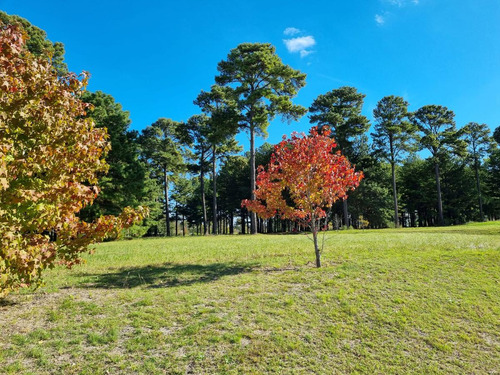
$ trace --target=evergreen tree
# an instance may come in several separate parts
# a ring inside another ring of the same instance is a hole
[[[291,100],[304,85],[306,75],[284,64],[276,53],[275,47],[269,44],[255,43],[243,43],[231,51],[225,61],[221,61],[218,65],[219,74],[215,79],[217,84],[231,88],[230,93],[237,106],[239,114],[239,128],[249,132],[250,138],[250,199],[255,199],[255,140],[255,135],[266,136],[270,120],[280,114],[287,121],[296,120],[306,113],[306,109],[299,105],[294,105]],[[257,233],[256,214],[251,213],[251,234]]]

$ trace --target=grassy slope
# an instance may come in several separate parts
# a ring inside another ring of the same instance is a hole
[[[71,270],[57,269],[47,274],[47,286],[35,292],[12,296],[0,306],[0,373],[54,373],[77,374],[136,373],[305,373],[500,373],[500,226],[499,222],[444,228],[338,232],[330,234],[325,246],[324,269],[313,269],[313,244],[303,235],[274,235],[155,239],[100,244],[86,265]]]

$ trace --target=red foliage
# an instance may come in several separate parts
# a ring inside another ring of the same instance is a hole
[[[362,172],[356,172],[345,156],[341,155],[340,151],[335,152],[335,140],[329,136],[329,130],[323,130],[321,135],[314,126],[308,136],[293,133],[290,140],[285,138],[276,146],[267,169],[259,165],[257,180],[256,200],[252,201],[246,200],[241,203],[246,208],[257,213],[261,218],[268,218],[278,215],[286,219],[305,221],[309,225],[317,223],[317,219],[326,217],[326,209],[330,208],[338,199],[346,199],[348,191],[357,187],[363,176]],[[314,225],[311,230],[319,229]]]

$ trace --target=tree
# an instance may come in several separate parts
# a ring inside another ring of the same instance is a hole
[[[472,160],[475,174],[480,216],[480,221],[484,221],[483,204],[480,183],[480,166],[482,160],[487,153],[491,146],[492,141],[489,128],[486,124],[480,124],[473,122],[469,122],[464,128],[465,138],[468,145],[468,152]]]
[[[94,93],[86,91],[81,97],[84,102],[91,104],[92,108],[88,113],[98,128],[106,128],[111,148],[106,157],[106,161],[109,166],[107,174],[99,176],[100,193],[92,205],[83,210],[80,216],[87,221],[91,221],[102,215],[117,215],[127,206],[134,206],[143,205],[147,199],[146,193],[149,181],[144,163],[139,160],[140,152],[137,132],[128,130],[130,123],[129,112],[123,110],[120,104],[115,102],[113,97],[100,91]]]
[[[145,160],[151,164],[153,176],[160,181],[163,186],[164,200],[164,210],[166,235],[171,237],[170,220],[169,193],[170,176],[183,171],[186,167],[184,157],[184,151],[183,146],[188,140],[181,124],[170,119],[161,118],[154,123],[143,130],[140,139]]]
[[[234,214],[240,215],[242,226],[242,233],[244,234],[246,229],[244,224],[246,212],[246,208],[241,206],[241,201],[250,196],[249,187],[249,159],[243,156],[229,156],[219,171],[218,181],[220,196],[220,206],[228,212],[230,227],[230,234],[234,234]]]
[[[241,150],[234,138],[238,128],[238,121],[239,117],[236,104],[231,95],[231,88],[213,85],[209,92],[202,91],[198,96],[194,103],[200,107],[205,115],[208,116],[206,123],[207,130],[205,134],[206,141],[210,147],[212,159],[212,233],[217,235],[217,174],[216,172],[218,159]]]
[[[434,166],[438,205],[438,213],[439,217],[438,222],[442,227],[444,223],[443,208],[439,169],[440,163],[440,158],[451,152],[458,155],[464,155],[465,151],[465,143],[460,139],[461,133],[455,129],[454,112],[443,106],[435,105],[426,105],[412,114],[411,119],[413,123],[422,134],[420,141],[420,149],[426,149],[430,151]]]
[[[335,140],[329,137],[329,130],[324,129],[321,135],[314,126],[308,136],[293,133],[291,139],[285,139],[276,146],[267,170],[260,166],[257,181],[256,199],[242,202],[248,209],[258,213],[262,218],[269,218],[279,214],[285,218],[302,222],[309,227],[312,233],[316,258],[316,266],[321,267],[321,250],[318,244],[318,233],[320,229],[321,219],[327,216],[326,210],[331,208],[335,201],[347,198],[347,191],[356,188],[363,176],[362,172],[356,172],[347,159],[338,152],[334,151],[336,147]]]
[[[88,250],[88,245],[142,218],[143,213],[127,208],[117,217],[102,217],[92,223],[82,222],[76,214],[84,207],[92,203],[98,192],[97,175],[107,169],[104,157],[109,148],[105,129],[96,128],[92,120],[85,117],[88,105],[79,99],[87,82],[86,73],[79,77],[73,73],[60,78],[47,60],[35,56],[25,48],[26,35],[18,25],[0,26],[0,297],[18,288],[40,283],[43,270],[59,263],[69,267],[82,261],[80,254]]]
[[[375,131],[372,135],[375,152],[385,158],[391,165],[394,211],[394,224],[396,228],[399,227],[398,198],[396,184],[396,172],[395,174],[396,163],[400,161],[403,153],[412,151],[415,148],[411,141],[416,130],[412,123],[407,121],[408,111],[408,104],[402,97],[390,96],[386,96],[380,100],[373,112],[376,122],[375,127]]]
[[[335,138],[339,149],[353,162],[354,150],[353,146],[357,137],[363,135],[368,129],[370,125],[368,119],[361,114],[364,99],[365,95],[357,92],[355,87],[344,86],[317,97],[313,102],[309,109],[310,115],[310,122],[317,125],[320,130],[326,126],[331,131],[331,135]],[[346,226],[349,226],[349,215],[348,211],[347,200],[343,200],[344,221]]]
[[[239,128],[248,131],[250,138],[250,182],[251,200],[255,199],[256,178],[255,161],[255,135],[267,136],[266,130],[269,125],[269,120],[281,115],[283,119],[289,121],[298,119],[306,113],[306,109],[299,105],[294,105],[291,100],[305,84],[306,75],[282,63],[281,59],[275,54],[275,47],[269,44],[253,43],[244,43],[231,50],[226,60],[219,63],[218,68],[219,75],[215,79],[217,84],[232,88],[229,92],[237,106],[239,114]],[[256,218],[254,212],[251,216],[251,234],[257,233]]]
[[[60,42],[52,42],[48,39],[45,31],[33,25],[27,20],[21,17],[14,15],[10,15],[0,10],[0,22],[6,25],[13,24],[21,25],[28,37],[25,44],[27,50],[36,56],[45,59],[50,62],[52,66],[56,71],[59,76],[63,76],[68,73],[67,65],[64,61],[64,45]]]
[[[489,203],[489,215],[493,220],[500,218],[500,148],[496,145],[494,143],[490,150],[490,153],[485,165],[486,175],[486,193],[490,202]],[[498,145],[500,145],[500,126],[495,129],[493,134],[493,138]]]
[[[500,143],[500,126],[499,126],[494,130],[493,134],[493,138],[499,145]]]
[[[203,234],[207,235],[207,221],[208,223],[207,213],[205,187],[205,173],[207,170],[207,165],[210,155],[209,153],[212,146],[209,140],[210,133],[209,118],[205,114],[201,115],[196,115],[191,117],[186,124],[191,137],[192,137],[194,152],[198,160],[198,165],[196,169],[199,170],[199,177],[201,193],[201,197],[203,216]]]

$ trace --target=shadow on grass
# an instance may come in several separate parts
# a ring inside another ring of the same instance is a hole
[[[459,226],[455,227],[444,227],[441,229],[438,227],[427,227],[430,229],[412,228],[411,227],[411,231],[401,233],[417,233],[430,234],[428,235],[435,234],[444,235],[449,234],[472,235],[485,235],[500,236],[500,230],[492,228],[478,229],[473,229],[461,228]]]
[[[213,282],[225,276],[235,275],[250,272],[258,265],[254,264],[216,263],[204,265],[196,264],[184,264],[166,263],[159,266],[150,266],[123,268],[116,272],[103,274],[79,274],[78,277],[92,280],[83,282],[79,287],[108,289],[117,288],[134,288],[140,286],[150,288],[161,288],[185,286],[201,283]]]

